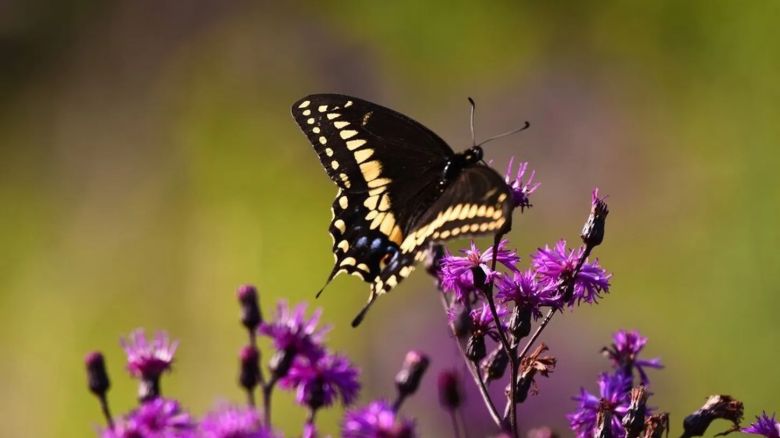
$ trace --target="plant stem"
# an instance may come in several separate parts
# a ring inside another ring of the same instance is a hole
[[[501,425],[501,418],[493,402],[482,381],[478,371],[475,371],[471,361],[467,358],[466,353],[460,340],[456,338],[456,343],[467,368],[479,390],[484,403],[488,410],[491,417],[498,427]],[[446,314],[450,306],[443,291],[440,296]],[[449,322],[450,331],[454,333],[454,326]]]
[[[458,425],[455,409],[454,409],[450,411],[450,416],[452,424],[454,436],[454,438],[460,438],[460,429]]]
[[[265,422],[267,427],[271,428],[271,395],[276,382],[276,378],[272,377],[266,384],[262,385],[264,412]]]
[[[113,416],[111,415],[106,395],[102,393],[99,397],[100,402],[102,411],[107,423],[109,429],[113,430],[114,426]]]

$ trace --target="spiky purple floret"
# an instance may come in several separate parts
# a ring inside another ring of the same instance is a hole
[[[263,426],[261,419],[256,409],[245,407],[233,406],[224,404],[207,414],[200,423],[199,431],[202,438],[274,438],[278,436]]]
[[[174,359],[174,355],[178,345],[178,341],[171,341],[166,333],[162,331],[158,332],[151,341],[147,340],[143,329],[139,328],[130,333],[129,338],[120,338],[120,343],[127,355],[127,367],[132,376],[147,379],[153,379],[158,377],[165,371],[170,371]]]
[[[346,413],[344,421],[342,425],[342,436],[345,438],[414,438],[416,435],[413,422],[400,418],[388,403],[381,401],[376,401],[363,408],[353,410]]]
[[[614,333],[612,346],[605,349],[607,356],[612,360],[615,367],[631,378],[634,367],[639,372],[641,383],[646,386],[649,382],[645,369],[645,367],[659,369],[663,367],[659,358],[647,359],[639,359],[638,356],[646,344],[648,339],[644,337],[637,331],[631,331],[621,330]]]
[[[496,282],[497,291],[496,298],[503,303],[514,302],[516,306],[527,309],[530,309],[535,319],[542,317],[541,307],[553,307],[557,308],[562,306],[562,297],[557,288],[550,287],[548,284],[539,282],[533,269],[523,272],[514,272],[510,275],[503,275],[499,276]]]
[[[579,248],[567,251],[565,240],[561,240],[553,247],[546,246],[537,250],[532,257],[532,264],[541,283],[548,287],[559,287],[562,280],[573,273],[585,248]],[[574,280],[574,287],[572,299],[566,304],[573,306],[582,302],[595,303],[601,294],[609,291],[609,280],[612,276],[599,265],[598,261],[590,262],[586,260]]]
[[[321,314],[321,309],[315,310],[308,321],[305,316],[307,304],[302,303],[291,309],[283,299],[277,306],[277,314],[275,320],[268,322],[264,322],[260,325],[259,333],[271,337],[276,348],[280,351],[293,351],[312,360],[316,360],[324,354],[322,343],[330,327],[317,328]]]
[[[354,401],[360,388],[359,377],[359,370],[351,365],[346,358],[336,355],[327,354],[313,361],[301,357],[294,363],[287,376],[279,382],[282,387],[296,390],[296,401],[304,406],[311,405],[314,396],[318,398],[315,402],[317,408],[324,406],[330,406],[338,396],[344,405],[349,405]]]
[[[495,330],[495,323],[489,306],[487,303],[483,303],[475,307],[470,310],[469,314],[471,321],[471,331],[474,333],[480,332],[483,334],[493,333]],[[448,320],[453,323],[458,316],[458,311],[455,305],[448,309]],[[509,310],[505,307],[498,304],[496,306],[496,312],[500,319],[505,317],[509,314]],[[506,326],[506,321],[501,321],[504,326]]]
[[[776,421],[774,412],[770,417],[766,412],[762,412],[761,416],[757,416],[755,421],[748,427],[741,429],[742,432],[752,434],[762,435],[767,438],[780,438],[780,422]]]
[[[494,248],[492,246],[482,253],[472,240],[469,249],[461,250],[464,256],[454,256],[448,253],[441,261],[441,267],[439,274],[442,287],[445,291],[453,292],[457,300],[461,301],[470,292],[475,289],[472,268],[480,268],[485,274],[486,282],[497,274],[491,269],[493,261]],[[496,253],[496,261],[512,271],[517,270],[516,266],[520,259],[516,252],[506,249],[507,241],[503,239],[498,245]]]
[[[101,438],[144,438],[148,437],[175,438],[194,438],[196,434],[196,427],[194,419],[182,409],[177,401],[160,398],[156,398],[142,404],[136,409],[123,418],[116,422],[113,429],[106,429],[102,431]]]
[[[571,428],[576,434],[577,438],[592,438],[597,424],[597,416],[601,400],[604,400],[612,413],[612,422],[611,426],[613,437],[620,438],[625,436],[625,430],[620,421],[627,411],[630,403],[631,380],[621,373],[612,374],[604,373],[599,376],[598,382],[599,386],[599,395],[594,395],[582,388],[579,395],[572,398],[579,403],[578,410],[566,416]]]
[[[542,183],[534,181],[535,171],[531,171],[530,175],[526,181],[522,181],[528,168],[528,162],[523,162],[519,163],[517,171],[512,179],[514,157],[511,157],[505,175],[505,180],[510,187],[512,191],[514,205],[522,210],[531,206],[529,196],[536,191]]]

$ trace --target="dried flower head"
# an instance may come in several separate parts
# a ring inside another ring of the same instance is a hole
[[[692,414],[686,417],[683,422],[684,431],[682,438],[701,436],[705,433],[711,422],[717,419],[724,419],[729,421],[733,424],[731,428],[715,436],[724,435],[740,429],[740,423],[742,419],[744,410],[743,403],[728,395],[712,395],[707,400],[703,406]]]

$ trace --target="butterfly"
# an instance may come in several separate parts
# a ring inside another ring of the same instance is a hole
[[[325,285],[341,272],[355,275],[371,285],[368,302],[351,324],[357,326],[377,296],[388,292],[413,271],[416,263],[424,258],[430,243],[467,236],[508,231],[511,225],[511,212],[514,207],[511,190],[500,174],[484,163],[482,148],[477,144],[458,154],[442,139],[426,127],[406,116],[376,104],[353,97],[335,94],[315,94],[303,98],[293,104],[292,115],[313,146],[330,179],[338,186],[338,192],[332,206],[333,218],[329,226],[335,263]]]

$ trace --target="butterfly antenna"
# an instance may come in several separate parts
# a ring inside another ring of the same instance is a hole
[[[372,290],[371,294],[368,301],[365,305],[355,317],[350,325],[354,328],[358,327],[362,322],[365,316],[375,301],[378,295]]]
[[[470,104],[470,129],[472,141],[472,146],[476,146],[475,133],[474,125],[475,113],[475,102],[471,97],[467,97]]]
[[[518,133],[527,129],[530,127],[530,123],[527,120],[522,127],[503,133],[497,135],[489,138],[481,142],[476,146],[481,146],[489,142]]]

